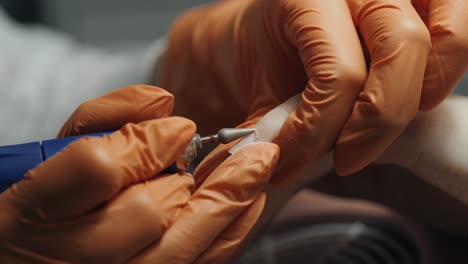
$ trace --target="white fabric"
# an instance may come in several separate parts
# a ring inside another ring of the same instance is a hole
[[[273,139],[279,132],[287,118],[290,113],[294,111],[300,103],[301,95],[299,94],[292,97],[273,109],[263,116],[255,126],[256,132],[248,136],[247,136],[231,148],[229,151],[232,155],[236,152],[241,148],[246,145],[250,143],[257,142],[271,142]]]
[[[255,126],[256,132],[244,138],[230,149],[229,152],[233,154],[246,145],[258,142],[272,142],[273,139],[279,132],[290,113],[296,109],[300,102],[300,94],[292,97],[267,113]],[[293,188],[299,188],[304,186],[333,169],[333,151],[331,151],[316,161],[307,163],[300,176]],[[412,143],[405,142],[406,136],[399,138],[382,157],[378,160],[376,162],[381,164],[394,163],[394,159],[393,156],[398,155],[398,150],[394,149],[402,149],[401,144],[410,144]],[[438,142],[435,140],[429,140],[426,142]],[[463,157],[463,155],[459,155],[459,157]]]
[[[271,142],[273,139],[279,132],[290,113],[294,111],[300,103],[301,95],[299,94],[292,97],[267,113],[255,126],[256,132],[244,138],[230,149],[229,151],[232,155],[241,148],[253,143],[260,142]],[[333,169],[333,152],[330,152],[325,155],[315,162],[308,162],[296,182],[290,188],[294,190],[306,185],[313,180],[325,174],[325,173]]]
[[[292,97],[273,109],[263,116],[255,126],[256,132],[248,136],[247,136],[235,145],[228,151],[233,154],[241,148],[246,145],[250,143],[257,142],[271,142],[273,139],[279,132],[287,118],[290,113],[296,109],[299,104],[301,99],[300,94]]]
[[[158,40],[149,49],[132,52],[118,53],[111,53],[91,47],[82,45],[65,36],[38,25],[27,27],[14,23],[0,8],[0,66],[0,145],[19,143],[43,139],[53,138],[66,119],[80,103],[126,85],[148,83],[150,72],[164,48],[164,40]]]

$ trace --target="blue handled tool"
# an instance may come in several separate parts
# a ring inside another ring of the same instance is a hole
[[[0,193],[7,189],[12,185],[22,179],[27,171],[35,167],[48,159],[74,141],[86,136],[101,136],[113,133],[114,132],[104,132],[85,135],[75,136],[58,139],[47,140],[15,145],[5,146],[0,146]],[[195,158],[197,154],[197,150],[202,148],[203,144],[215,142],[228,143],[252,133],[256,130],[254,129],[223,128],[217,134],[204,137],[200,137],[197,133],[193,138],[190,144],[177,162],[165,169],[162,173],[174,173],[178,170],[185,170]]]

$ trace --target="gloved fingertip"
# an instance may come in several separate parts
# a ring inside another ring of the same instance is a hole
[[[148,93],[148,94],[152,94],[157,93],[158,95],[165,96],[165,95],[170,96],[173,98],[172,94],[170,93],[166,90],[160,87],[156,86],[141,84],[143,85],[136,85],[132,87],[136,87],[135,88]]]
[[[166,118],[170,121],[172,128],[178,130],[186,132],[193,135],[196,131],[196,125],[192,120],[182,117],[177,116],[173,116],[173,117]]]
[[[252,157],[261,157],[271,162],[275,163],[279,160],[280,149],[278,145],[273,143],[265,142],[253,142],[241,147],[238,151],[239,155],[248,155]]]
[[[121,128],[119,133],[113,133],[117,135],[121,133],[129,142],[143,142],[155,152],[160,159],[166,160],[166,158],[173,159],[174,154],[176,156],[180,155],[192,139],[196,131],[196,126],[194,122],[188,119],[180,117],[170,117],[166,118],[145,121],[137,124],[130,123]],[[141,150],[138,147],[137,150]]]
[[[187,140],[192,138],[196,131],[196,126],[194,122],[188,119],[181,117],[167,117],[169,118],[164,118],[146,121],[142,122],[137,125],[131,123],[124,126],[121,130],[124,134],[128,134],[130,132],[126,130],[134,130],[136,129],[147,130],[146,134],[148,135],[152,134],[158,137],[162,137],[171,142],[167,142],[172,144]],[[163,138],[161,138],[160,143],[162,143]]]
[[[419,106],[419,110],[425,112],[431,111],[444,101],[449,95],[451,91],[451,89],[444,90],[440,89],[433,89],[427,88],[426,90],[426,85],[423,89]]]
[[[115,90],[96,99],[108,98],[109,97],[114,97],[118,95],[124,98],[128,98],[129,96],[134,97],[140,97],[145,98],[158,96],[156,97],[165,97],[169,99],[172,98],[173,100],[173,95],[164,89],[156,86],[141,84],[132,85],[120,88]]]
[[[437,107],[450,93],[450,90],[444,91],[440,91],[441,89],[425,81],[423,89],[421,95],[421,97],[419,105],[419,110],[425,112],[430,111]]]
[[[139,85],[134,87],[136,91],[138,91],[142,97],[146,98],[150,98],[154,99],[152,104],[156,109],[161,108],[163,110],[168,112],[168,113],[172,112],[172,111],[174,104],[174,97],[172,94],[165,90],[161,88],[156,86],[144,85]]]
[[[260,142],[251,143],[243,147],[237,151],[235,155],[231,156],[230,159],[237,159],[242,160],[239,162],[245,163],[256,164],[255,169],[258,173],[258,177],[259,182],[268,181],[271,177],[274,171],[277,166],[280,155],[280,149],[276,144],[272,143]]]

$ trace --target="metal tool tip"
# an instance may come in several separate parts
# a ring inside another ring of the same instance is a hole
[[[219,142],[224,144],[229,143],[233,141],[253,133],[255,132],[255,128],[224,128],[220,130],[219,130],[217,134],[219,138]]]

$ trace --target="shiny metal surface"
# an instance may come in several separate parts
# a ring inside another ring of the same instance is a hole
[[[177,168],[180,171],[186,171],[197,156],[199,150],[206,144],[213,143],[217,142],[225,144],[241,138],[255,132],[255,128],[223,128],[215,134],[204,137],[199,137],[201,136],[196,133],[192,140],[183,153],[176,162]]]

